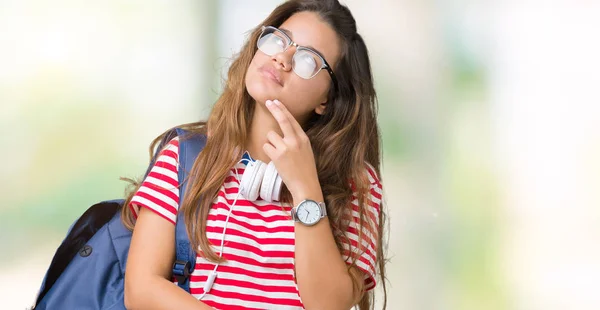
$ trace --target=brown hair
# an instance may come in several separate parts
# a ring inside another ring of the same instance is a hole
[[[257,27],[251,31],[249,38],[230,66],[224,89],[214,106],[207,121],[178,126],[199,134],[208,134],[206,146],[197,158],[190,172],[190,181],[179,210],[184,213],[188,234],[194,250],[200,247],[202,255],[212,262],[222,261],[211,248],[206,235],[206,227],[195,223],[205,223],[212,203],[230,170],[242,155],[254,109],[254,101],[245,87],[245,75],[257,49],[257,41],[263,25],[279,26],[295,13],[305,11],[315,12],[337,32],[341,42],[341,57],[334,70],[337,80],[337,87],[330,87],[327,107],[323,115],[313,115],[306,124],[305,131],[311,142],[332,231],[339,249],[343,251],[342,242],[350,244],[345,235],[353,192],[350,182],[358,194],[359,227],[374,227],[372,221],[377,220],[377,254],[378,273],[383,291],[383,307],[386,307],[387,300],[383,230],[385,223],[384,205],[382,200],[378,219],[369,219],[368,203],[370,184],[365,168],[367,162],[373,166],[376,173],[380,176],[380,147],[381,139],[377,123],[377,103],[367,48],[362,38],[357,32],[355,21],[349,9],[335,0],[293,0],[281,4]],[[374,289],[363,295],[358,304],[360,310],[371,309],[374,305]],[[123,221],[128,228],[133,229],[135,219],[126,206],[122,209]],[[364,291],[364,279],[352,273],[355,290]],[[292,201],[290,193],[284,186],[281,200],[288,203]],[[150,149],[151,156],[158,143],[166,133],[153,140]],[[351,266],[356,266],[357,255],[352,255]],[[127,206],[135,191],[131,191],[126,201]],[[359,232],[359,246],[365,237]],[[134,183],[138,189],[140,183]]]

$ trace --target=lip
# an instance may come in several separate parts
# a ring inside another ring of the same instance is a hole
[[[264,66],[262,67],[261,67],[260,71],[263,75],[264,76],[280,85],[281,86],[283,86],[283,82],[282,82],[280,74],[273,68],[268,66]]]

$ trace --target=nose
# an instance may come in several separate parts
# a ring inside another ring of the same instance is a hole
[[[286,72],[291,70],[292,68],[292,59],[295,51],[293,46],[290,46],[286,51],[279,53],[276,54],[272,56],[272,60],[276,62],[277,66],[279,67]]]

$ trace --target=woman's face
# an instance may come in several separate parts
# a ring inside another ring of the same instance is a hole
[[[257,108],[265,108],[266,100],[278,100],[283,103],[296,119],[302,123],[310,116],[313,111],[322,114],[324,110],[328,92],[331,85],[331,77],[325,68],[310,79],[305,79],[297,75],[292,68],[292,59],[297,48],[291,45],[287,50],[270,56],[258,49],[248,69],[245,80],[246,86],[249,93],[257,102]],[[340,52],[337,34],[327,23],[323,22],[317,14],[312,12],[300,12],[291,16],[278,28],[286,32],[293,42],[301,46],[310,47],[319,52],[331,67],[335,68]]]

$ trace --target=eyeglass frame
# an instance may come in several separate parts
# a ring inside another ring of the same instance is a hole
[[[293,53],[295,54],[298,49],[305,49],[310,51],[316,54],[322,61],[322,65],[316,73],[308,79],[314,78],[322,69],[326,69],[330,76],[335,87],[337,88],[337,79],[331,67],[325,59],[319,52],[312,48],[304,46],[299,45],[291,39],[289,35],[282,30],[276,27],[272,26],[264,26],[264,24],[261,28],[261,33],[257,40],[257,49],[266,54],[259,48],[258,43],[262,37],[266,29],[269,28],[273,29],[279,32],[284,35],[287,40],[289,41],[288,45],[284,47],[284,50],[280,53],[282,53],[288,50],[290,46],[294,46],[297,50]],[[274,56],[275,54],[268,56]]]

